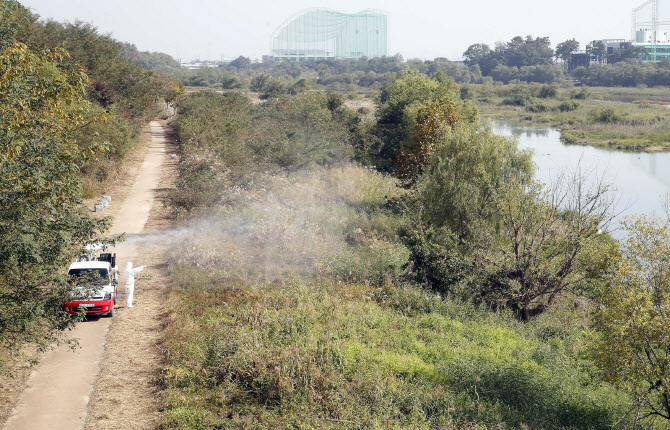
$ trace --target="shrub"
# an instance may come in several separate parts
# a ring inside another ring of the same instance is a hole
[[[519,106],[523,107],[531,104],[532,100],[531,96],[527,94],[516,94],[506,97],[502,100],[502,104],[505,105],[515,106]]]
[[[609,124],[621,122],[623,119],[623,115],[613,108],[605,108],[597,107],[589,112],[589,117],[591,121],[601,123],[605,123]]]
[[[535,113],[539,113],[548,111],[551,109],[550,106],[545,103],[541,102],[536,102],[526,106],[525,109],[528,112]]]
[[[558,105],[558,107],[559,111],[564,112],[568,112],[573,111],[579,108],[580,107],[580,103],[574,100],[568,100],[563,102]]]

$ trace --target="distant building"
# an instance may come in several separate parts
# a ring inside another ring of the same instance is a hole
[[[607,51],[607,55],[613,54],[619,51],[631,49],[629,48],[633,47],[631,42],[624,39],[605,39],[601,40],[605,46]]]
[[[579,67],[584,67],[588,68],[591,64],[607,64],[608,62],[607,56],[612,55],[618,52],[630,49],[633,45],[631,42],[624,39],[602,39],[590,42],[586,47],[586,51],[584,51],[573,53],[568,61],[568,70],[571,71]],[[596,55],[594,47],[601,43],[605,49],[605,55]]]
[[[384,12],[373,10],[366,10],[361,12],[349,14],[327,9],[308,9],[293,16],[275,31],[272,36],[271,47],[273,61],[306,61],[333,58],[334,59],[370,57],[388,56],[388,21],[387,16]]]
[[[667,31],[657,31],[655,44],[653,35],[654,33],[651,28],[642,28],[635,30],[635,39],[633,43],[634,46],[644,48],[647,53],[638,58],[643,62],[657,62],[666,59],[670,59],[670,39]]]
[[[201,69],[205,67],[216,67],[224,62],[220,61],[213,61],[209,60],[201,61],[189,61],[185,59],[179,59],[180,67],[185,69],[192,70],[197,70]]]
[[[573,53],[568,61],[568,71],[572,72],[575,68],[582,67],[588,68],[591,63],[592,54],[584,52],[576,52],[578,53]]]

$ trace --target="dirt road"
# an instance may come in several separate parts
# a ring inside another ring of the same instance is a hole
[[[113,318],[90,318],[90,319],[77,325],[70,336],[78,339],[80,347],[74,353],[65,346],[57,348],[44,356],[39,366],[34,369],[16,407],[3,428],[7,430],[40,429],[82,429],[85,423],[88,405],[95,381],[105,370],[101,362],[108,332]],[[162,165],[166,157],[165,147],[166,143],[164,128],[156,122],[151,122],[151,144],[135,182],[120,209],[113,225],[111,234],[121,233],[134,234],[142,232],[148,220],[154,200],[155,190],[160,182]],[[142,258],[133,245],[121,244],[114,249],[118,257],[118,265],[122,273],[126,262]],[[117,301],[117,309],[128,313],[133,312],[136,308],[123,309],[123,298]],[[141,294],[142,282],[136,282],[136,295]],[[118,291],[124,291],[121,285]]]

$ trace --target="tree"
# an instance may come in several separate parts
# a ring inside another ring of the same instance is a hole
[[[265,91],[270,81],[270,76],[264,73],[260,73],[262,74],[258,75],[251,79],[250,86],[250,90],[256,92],[260,93]]]
[[[463,54],[466,65],[470,67],[478,65],[483,75],[488,76],[491,71],[495,68],[498,63],[494,52],[487,44],[472,44]]]
[[[603,63],[607,56],[607,49],[603,41],[594,41],[593,43],[588,45],[586,49],[587,53],[588,53],[596,57],[596,61],[599,63]]]
[[[564,62],[569,61],[573,53],[579,50],[579,43],[575,38],[567,40],[558,44],[555,50],[555,55],[556,59],[560,59]]]
[[[251,64],[251,60],[248,57],[240,56],[235,59],[235,60],[231,61],[229,65],[230,67],[234,67],[238,69],[245,69]]]
[[[519,183],[523,183],[532,176],[533,168],[531,154],[526,151],[520,151],[514,141],[501,136],[494,135],[490,129],[477,124],[458,123],[453,129],[446,128],[432,158],[431,163],[422,180],[420,188],[426,222],[438,228],[446,228],[457,242],[463,243],[475,237],[481,225],[495,223],[499,215],[494,199],[497,190],[507,181],[515,180]]]
[[[431,79],[415,71],[406,71],[385,85],[380,92],[379,101],[380,106],[376,113],[377,120],[376,127],[376,134],[380,140],[380,147],[377,151],[378,164],[380,168],[390,171],[394,170],[394,165],[400,153],[407,145],[416,126],[417,112],[428,102],[436,102],[447,98],[455,103],[455,110],[463,122],[476,122],[477,114],[476,110],[460,100],[460,92],[453,79],[445,77],[440,74]]]
[[[447,127],[454,127],[459,120],[455,104],[448,99],[448,97],[435,102],[429,101],[417,112],[415,128],[412,132],[408,144],[402,149],[396,162],[397,176],[404,181],[406,186],[412,186],[420,175],[422,175],[432,156],[437,146],[443,139]]]
[[[31,53],[24,44],[14,43],[0,52],[0,244],[0,346],[17,349],[25,342],[34,342],[43,347],[48,346],[60,332],[72,324],[73,320],[62,311],[62,301],[68,297],[68,289],[63,279],[62,270],[81,246],[96,237],[107,226],[107,221],[95,221],[81,206],[81,181],[78,176],[79,168],[86,157],[94,156],[98,147],[87,147],[83,153],[72,135],[84,122],[88,109],[85,93],[87,78],[83,71],[65,71],[61,66],[68,53],[62,50],[41,54]]]
[[[476,269],[483,275],[481,295],[482,300],[496,307],[512,309],[518,317],[525,321],[545,310],[567,291],[580,295],[585,286],[587,270],[580,270],[580,264],[589,266],[587,252],[598,254],[606,253],[609,238],[600,236],[601,229],[606,227],[614,216],[613,211],[614,201],[609,193],[610,187],[601,181],[596,181],[578,170],[573,173],[565,173],[554,181],[548,189],[535,181],[519,182],[512,177],[493,190],[492,202],[495,208],[496,223],[488,223],[480,226],[473,236]]]
[[[622,243],[622,257],[609,278],[609,283],[602,293],[602,305],[595,317],[595,330],[592,334],[590,349],[592,357],[602,370],[606,379],[631,393],[638,419],[655,418],[670,420],[670,324],[670,236],[670,225],[667,220],[652,219],[643,216],[624,221],[624,225],[630,236]]]

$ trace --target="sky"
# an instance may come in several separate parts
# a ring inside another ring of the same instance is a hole
[[[486,43],[493,47],[496,41],[506,41],[517,35],[548,36],[554,45],[570,38],[578,39],[582,47],[591,40],[616,38],[629,39],[631,32],[631,10],[645,0],[564,0],[559,2],[538,0],[472,0],[468,1],[440,0],[323,0],[319,2],[306,0],[189,0],[18,0],[44,19],[73,22],[77,19],[94,24],[100,32],[110,34],[117,40],[135,44],[140,51],[164,52],[176,58],[217,60],[242,55],[256,60],[269,53],[271,34],[293,14],[307,8],[325,7],[351,13],[366,9],[381,9],[389,14],[389,55],[399,53],[405,58],[432,59],[438,56],[460,61],[464,51],[473,43]],[[670,21],[670,0],[659,0],[661,20]]]

